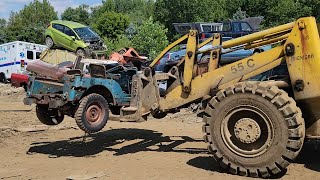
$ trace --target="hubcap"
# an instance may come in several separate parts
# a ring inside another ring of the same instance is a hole
[[[249,144],[255,142],[260,137],[261,133],[261,131],[258,123],[252,119],[248,118],[243,118],[236,122],[236,123],[234,127],[234,131],[236,138],[242,142],[242,143],[246,143]]]
[[[46,38],[46,43],[48,47],[51,47],[53,44],[52,40],[50,38]]]
[[[232,108],[226,115],[222,122],[221,131],[222,138],[226,146],[233,152],[241,156],[246,157],[255,157],[260,155],[266,152],[270,146],[272,142],[273,133],[274,134],[271,121],[267,115],[260,109],[256,107],[248,105],[242,105]]]
[[[103,120],[105,113],[101,106],[98,104],[94,104],[92,105],[91,105],[87,108],[86,113],[86,118],[89,124],[98,124]]]

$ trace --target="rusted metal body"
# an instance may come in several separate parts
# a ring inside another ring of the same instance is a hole
[[[138,62],[142,63],[142,62],[146,61],[147,57],[141,56],[138,53],[135,49],[131,48],[122,48],[120,51],[112,53],[109,57],[109,61],[110,60],[116,61],[123,65],[125,65],[132,62]]]

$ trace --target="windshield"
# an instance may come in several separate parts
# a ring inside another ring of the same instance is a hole
[[[86,40],[98,39],[99,38],[97,34],[91,29],[88,27],[82,27],[80,28],[76,28],[74,29],[75,31],[81,39]]]

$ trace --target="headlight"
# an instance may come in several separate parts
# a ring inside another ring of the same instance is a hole
[[[88,42],[84,43],[88,46],[90,46],[90,43]]]

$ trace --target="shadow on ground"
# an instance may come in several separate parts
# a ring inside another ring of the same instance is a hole
[[[115,129],[87,136],[85,141],[82,137],[76,137],[66,140],[51,142],[46,142],[32,143],[27,153],[30,154],[36,153],[52,155],[57,157],[70,156],[75,157],[94,156],[103,151],[109,151],[114,152],[114,156],[118,156],[145,151],[156,152],[172,152],[181,153],[198,154],[199,156],[189,160],[187,164],[194,167],[205,170],[215,172],[225,173],[226,171],[208,154],[206,149],[196,148],[180,148],[177,146],[190,142],[202,142],[202,139],[196,139],[186,136],[163,136],[163,134],[155,131],[142,129]],[[306,142],[299,156],[293,163],[304,164],[305,167],[314,171],[320,172],[320,155],[319,157],[320,142]],[[273,179],[278,179],[285,175],[286,171],[273,177]],[[125,143],[129,141],[134,141],[134,143]],[[117,145],[117,147],[112,147]]]
[[[310,140],[305,143],[299,155],[295,161],[295,163],[304,164],[304,167],[317,172],[320,172],[320,141],[314,140]]]
[[[137,129],[114,129],[107,131],[98,133],[87,136],[84,141],[84,137],[77,137],[66,140],[51,142],[44,142],[32,143],[28,151],[28,154],[38,153],[52,155],[60,157],[65,156],[81,157],[86,156],[93,156],[101,152],[106,150],[115,152],[114,155],[117,156],[144,151],[167,152],[174,152],[196,154],[207,154],[207,149],[187,148],[178,148],[178,146],[187,142],[202,142],[202,139],[194,139],[190,137],[186,136],[163,136],[162,133],[156,132],[151,130]],[[134,143],[126,143],[126,142],[134,140]],[[120,146],[118,148],[114,148],[115,144]]]

